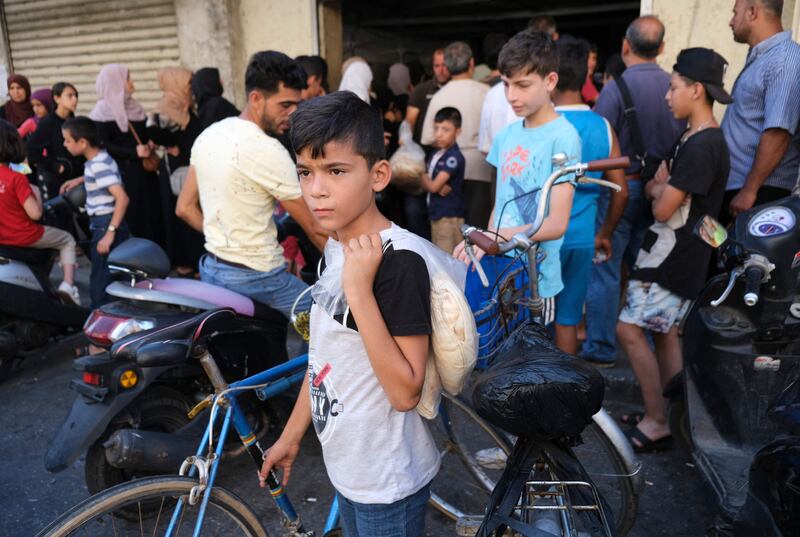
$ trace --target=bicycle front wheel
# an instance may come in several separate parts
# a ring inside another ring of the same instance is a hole
[[[66,512],[39,533],[37,537],[65,537],[75,535],[96,537],[119,536],[164,535],[169,526],[177,501],[183,501],[183,509],[171,535],[184,536],[192,535],[199,513],[201,500],[193,506],[188,503],[189,492],[198,483],[194,478],[166,475],[139,479],[112,487],[90,497]],[[204,534],[213,535],[256,537],[267,537],[267,533],[252,510],[236,495],[216,485],[212,490],[211,497],[204,518]],[[138,516],[130,515],[138,512]]]

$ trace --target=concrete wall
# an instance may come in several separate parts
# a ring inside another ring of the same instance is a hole
[[[735,43],[728,24],[732,15],[734,0],[642,0],[642,14],[656,14],[666,26],[665,51],[659,58],[659,64],[670,72],[678,54],[684,48],[699,46],[711,48],[721,54],[730,63],[725,78],[725,87],[730,91],[737,76],[743,67],[748,49],[747,45]],[[796,0],[784,0],[784,28],[793,30],[793,35],[796,40],[800,32],[800,3]],[[717,104],[715,110],[717,116],[721,118],[725,108]]]

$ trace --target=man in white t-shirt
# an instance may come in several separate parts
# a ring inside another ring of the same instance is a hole
[[[248,101],[240,116],[228,118],[210,126],[198,137],[192,149],[190,172],[177,204],[176,213],[191,226],[205,234],[207,255],[202,258],[199,267],[202,280],[241,293],[282,312],[289,317],[294,300],[307,288],[304,283],[287,272],[273,217],[275,202],[279,201],[319,249],[323,247],[327,236],[315,221],[302,198],[294,162],[277,137],[288,130],[290,114],[295,110],[306,82],[305,72],[296,62],[280,52],[262,51],[253,55],[246,70],[245,85]],[[306,298],[301,308],[310,307],[310,298]]]
[[[467,224],[485,227],[491,210],[491,191],[492,169],[486,162],[485,157],[478,149],[478,136],[482,105],[489,88],[486,84],[473,80],[474,61],[471,49],[466,43],[456,42],[446,46],[444,56],[446,65],[452,76],[451,80],[432,96],[424,121],[421,139],[422,145],[434,145],[434,119],[438,111],[446,107],[454,107],[460,112],[462,119],[461,132],[456,141],[466,161],[464,188],[463,190],[466,207],[465,220]]]

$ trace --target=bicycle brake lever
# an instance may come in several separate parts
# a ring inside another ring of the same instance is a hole
[[[477,271],[482,284],[485,287],[489,287],[489,283],[488,279],[479,262],[470,243],[466,241],[465,245],[465,249],[470,260],[473,265]]]
[[[621,190],[620,186],[612,182],[594,178],[583,176],[577,180],[578,183],[585,184],[594,184],[608,188],[609,188],[617,192]]]

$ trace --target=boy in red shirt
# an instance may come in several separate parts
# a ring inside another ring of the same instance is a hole
[[[59,286],[57,292],[62,298],[80,306],[79,292],[74,283],[74,274],[76,259],[74,238],[64,230],[36,223],[43,215],[42,199],[38,188],[31,186],[25,176],[10,169],[8,164],[22,162],[25,158],[24,147],[17,131],[11,124],[5,121],[0,122],[0,244],[12,246],[59,250],[61,263],[64,274],[64,280]]]

